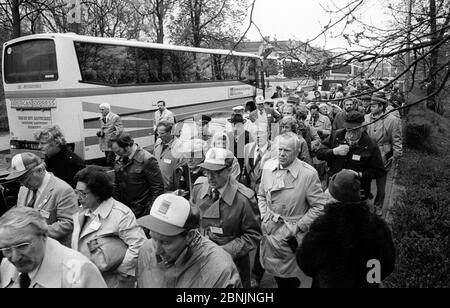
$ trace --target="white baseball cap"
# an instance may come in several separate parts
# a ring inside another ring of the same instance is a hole
[[[243,111],[246,109],[242,106],[238,106],[231,109],[234,111]]]
[[[205,162],[199,165],[202,168],[213,171],[218,171],[230,166],[232,165],[227,164],[227,159],[233,159],[234,156],[232,152],[226,149],[220,148],[212,148],[206,153]]]
[[[163,194],[156,199],[151,209],[150,214],[139,219],[137,221],[139,225],[159,234],[167,236],[176,236],[188,230],[185,226],[188,220],[191,208],[190,203],[185,198],[172,194]]]
[[[207,146],[206,142],[201,139],[193,139],[189,140],[186,140],[182,142],[179,150],[182,156],[187,158],[191,157],[191,154],[200,154],[197,156],[202,157],[204,152],[206,152]]]
[[[32,153],[26,153],[17,154],[12,158],[11,163],[11,168],[7,169],[10,173],[9,176],[4,179],[6,180],[15,180],[26,174],[27,172],[40,165],[43,161],[38,156]]]
[[[256,95],[255,102],[256,105],[263,104],[265,103],[265,99],[262,95],[258,95],[257,97]]]

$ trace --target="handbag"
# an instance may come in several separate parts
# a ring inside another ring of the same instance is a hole
[[[113,271],[122,263],[126,253],[128,247],[123,240],[119,238],[116,234],[105,234],[93,239],[87,243],[91,255],[90,259],[98,268],[102,273],[106,272]]]

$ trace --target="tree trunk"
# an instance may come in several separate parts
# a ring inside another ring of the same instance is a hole
[[[430,95],[435,92],[438,87],[438,80],[437,72],[439,64],[439,54],[440,48],[436,48],[430,55],[430,66],[428,74],[429,76],[430,84],[427,90],[427,95]],[[436,0],[430,0],[430,10],[429,14],[430,20],[430,32],[431,30],[430,36],[432,41],[437,45],[438,38],[437,27],[436,4]],[[438,110],[437,96],[432,97],[427,103],[427,107],[432,110],[437,112]]]
[[[21,0],[12,0],[11,6],[12,14],[12,24],[13,30],[12,39],[17,38],[21,36],[21,27],[20,8],[20,4]]]
[[[163,44],[165,35],[164,34],[164,13],[165,9],[164,4],[165,6],[164,0],[160,0],[162,1],[157,1],[157,9],[156,7],[158,23],[157,30],[157,43]]]

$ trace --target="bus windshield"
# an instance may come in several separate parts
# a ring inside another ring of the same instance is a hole
[[[55,45],[54,40],[44,39],[21,42],[7,47],[6,46],[4,58],[4,69],[5,81],[8,83],[18,83],[37,82],[54,81],[58,79],[58,74],[56,56]]]

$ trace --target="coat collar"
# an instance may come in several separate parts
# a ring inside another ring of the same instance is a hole
[[[50,177],[47,184],[42,192],[39,196],[35,203],[36,204],[36,208],[40,208],[44,206],[48,201],[52,192],[53,192],[54,188],[55,188],[56,180],[55,176],[51,173],[47,173]]]
[[[234,199],[238,190],[238,182],[234,179],[230,177],[229,181],[228,182],[221,193],[220,197],[227,205],[232,206],[233,204]],[[203,199],[210,194],[210,186],[208,185],[203,185],[199,193],[199,194],[202,200]]]
[[[277,163],[271,165],[272,172],[275,172],[281,170],[288,170],[294,178],[295,180],[299,176],[301,167],[301,163],[300,160],[296,159],[295,159],[293,163],[291,165],[284,169],[281,169],[281,165],[280,165],[278,160],[276,160]]]
[[[50,238],[47,238],[46,249],[45,255],[42,263],[34,279],[35,280],[31,282],[31,286],[36,284],[48,288],[60,288],[62,285],[62,275],[57,274],[61,272],[63,265],[63,260],[62,255],[57,246],[58,244],[56,241]]]
[[[94,211],[94,214],[98,215],[100,218],[105,219],[109,216],[113,208],[114,204],[114,200],[115,199],[111,198],[98,205],[100,206]],[[84,211],[79,214],[82,215],[83,215],[87,212],[85,211]]]

